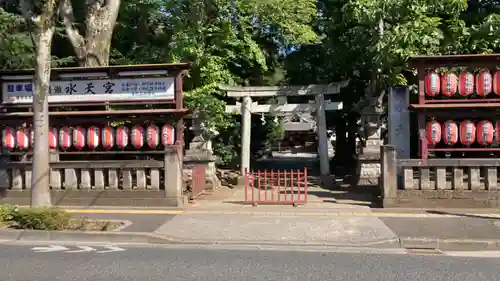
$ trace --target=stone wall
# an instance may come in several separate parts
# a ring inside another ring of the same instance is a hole
[[[475,208],[500,208],[500,184],[499,177],[500,159],[493,158],[477,159],[458,158],[428,159],[424,162],[420,159],[404,159],[398,160],[396,156],[396,147],[387,144],[381,148],[381,170],[382,168],[380,187],[383,207],[408,207],[427,208],[432,207]]]

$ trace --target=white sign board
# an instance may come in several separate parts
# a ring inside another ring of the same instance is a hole
[[[87,80],[55,81],[51,81],[49,97],[49,102],[89,102],[112,101],[165,100],[171,100],[175,99],[174,78],[168,77],[160,78],[139,78],[117,79]],[[11,103],[15,104],[24,103],[32,103],[33,99],[33,85],[29,82],[24,82],[15,81],[11,82],[2,82],[2,99],[3,103]]]

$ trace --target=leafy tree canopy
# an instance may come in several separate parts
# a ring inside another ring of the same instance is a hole
[[[186,104],[199,110],[206,117],[207,134],[218,135],[215,149],[221,154],[237,150],[239,122],[224,112],[225,101],[216,85],[222,84],[241,85],[265,85],[327,83],[346,79],[363,84],[377,76],[383,85],[413,83],[414,76],[407,66],[408,56],[427,55],[500,52],[500,0],[231,0],[122,0],[111,46],[110,64],[133,64],[193,61],[193,68],[186,80],[184,88],[187,92]],[[17,6],[4,1],[0,8],[0,62],[2,69],[33,67],[33,44]],[[53,47],[54,63],[61,65],[76,65],[75,54],[61,24]],[[76,13],[75,27],[80,30],[86,29],[80,14]],[[356,101],[363,92],[354,90],[346,99]],[[81,8],[81,1],[73,1],[75,12]]]

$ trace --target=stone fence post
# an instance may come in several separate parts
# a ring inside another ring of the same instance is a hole
[[[164,167],[164,176],[165,180],[164,185],[165,199],[169,200],[169,205],[174,206],[180,206],[184,204],[183,190],[184,186],[183,178],[182,173],[183,159],[183,155],[182,146],[178,145],[173,145],[165,148]]]
[[[6,194],[8,190],[11,186],[12,185],[11,180],[9,175],[9,171],[6,165],[6,164],[10,162],[10,161],[9,157],[1,155],[0,158],[1,167],[0,172],[0,196],[6,196]]]
[[[397,185],[398,181],[397,176],[397,164],[396,147],[392,145],[384,145],[380,147],[381,171],[381,176],[380,183],[381,193],[383,201],[383,206],[389,205],[394,202],[397,198],[397,192],[398,188]]]

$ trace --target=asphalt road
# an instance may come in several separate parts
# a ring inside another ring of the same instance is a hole
[[[444,239],[498,239],[500,236],[500,229],[497,225],[500,220],[496,219],[476,217],[462,217],[460,218],[441,218],[437,219],[421,218],[381,218],[382,221],[393,231],[400,237],[438,237]]]
[[[134,232],[153,232],[159,227],[176,216],[171,214],[94,214],[88,213],[86,214],[74,214],[74,216],[85,217],[83,218],[98,220],[119,220],[130,221],[132,224],[121,231]]]
[[[110,253],[67,253],[61,252],[35,253],[29,249],[33,246],[0,245],[0,281],[93,281],[97,280],[108,281],[148,281],[152,280],[165,281],[185,280],[241,281],[280,280],[371,281],[375,280],[386,281],[452,281],[484,281],[498,280],[500,273],[500,259],[490,258],[464,258],[444,256],[420,256],[396,254],[338,253],[286,251],[238,250],[144,247],[124,247],[126,251]]]

